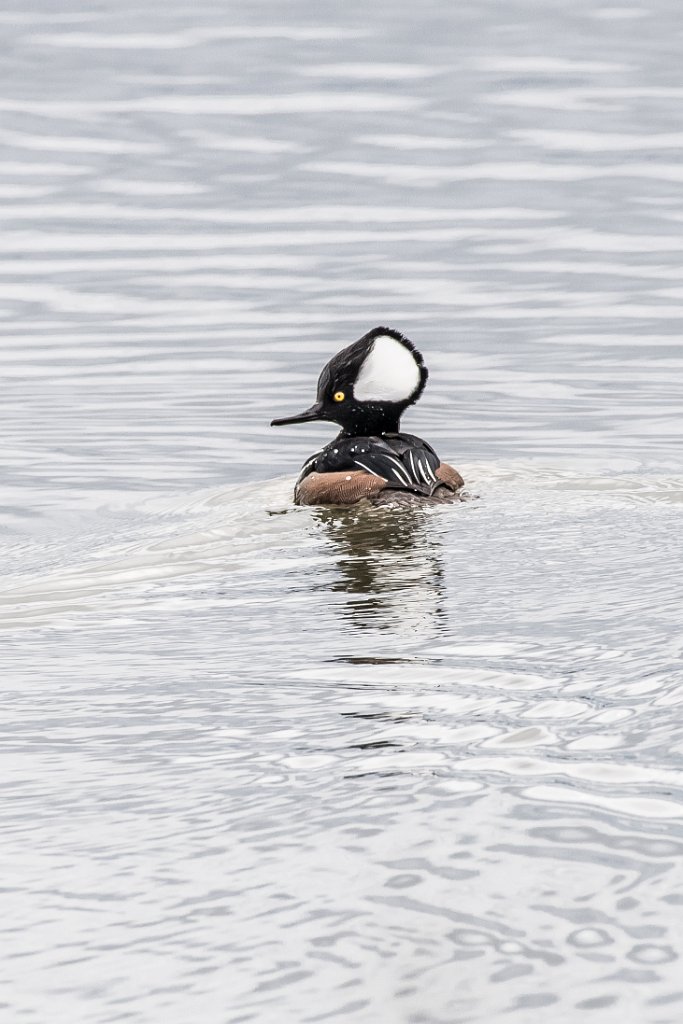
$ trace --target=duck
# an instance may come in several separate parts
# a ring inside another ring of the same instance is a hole
[[[336,438],[305,461],[294,487],[294,502],[298,505],[354,505],[365,500],[375,504],[426,502],[432,504],[460,500],[464,481],[460,473],[447,463],[442,462],[432,446],[420,437],[400,431],[400,417],[422,396],[428,377],[428,371],[421,354],[413,343],[396,329],[379,326],[337,353],[323,368],[318,380],[316,401],[304,412],[271,420],[271,427],[319,421],[333,422],[342,428]]]

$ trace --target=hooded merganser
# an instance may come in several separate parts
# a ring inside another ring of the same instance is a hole
[[[458,492],[465,482],[457,471],[441,461],[431,446],[417,436],[399,432],[399,420],[406,408],[417,401],[425,387],[428,373],[421,354],[409,340],[393,329],[377,327],[333,357],[322,370],[318,381],[317,400],[309,409],[297,415],[273,420],[271,426],[322,420],[335,422],[343,428],[335,440],[307,460],[295,485],[294,500],[299,505],[352,504],[365,498],[377,503],[415,499],[438,501],[458,500]]]

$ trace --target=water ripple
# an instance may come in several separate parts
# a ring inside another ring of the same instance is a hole
[[[346,1024],[573,1021],[591,1013],[603,1024],[677,1024],[680,1018],[681,807],[681,385],[680,74],[674,48],[680,11],[667,0],[648,8],[508,4],[506,8],[395,4],[391,14],[352,2],[331,13],[307,3],[286,19],[268,2],[234,20],[224,8],[170,2],[132,13],[107,2],[90,11],[12,10],[1,14],[7,59],[0,69],[0,282],[3,490],[2,692],[2,1000],[11,1020],[109,1024],[342,1021]],[[272,414],[310,404],[319,368],[334,351],[380,321],[402,328],[423,350],[431,373],[426,395],[404,421],[464,472],[471,499],[451,509],[294,509],[290,491],[302,460],[331,436],[329,424],[271,431]]]

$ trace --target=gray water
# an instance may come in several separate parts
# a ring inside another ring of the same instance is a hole
[[[0,1001],[9,1024],[234,1024],[679,1023],[683,1017],[683,878],[681,464],[683,264],[683,147],[680,4],[529,3],[253,3],[34,3],[3,9],[0,74],[2,593]],[[338,349],[380,322],[402,329],[422,350],[432,375],[424,398],[404,421],[461,470],[476,501],[437,510],[303,510],[291,506],[292,484],[302,460],[331,435],[325,424],[270,430],[269,419],[308,406],[320,366]]]

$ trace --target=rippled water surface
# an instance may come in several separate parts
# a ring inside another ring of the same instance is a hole
[[[587,3],[312,3],[84,5],[35,1],[0,13],[0,301],[2,594],[2,855],[0,1002],[10,1024],[248,1024],[455,1024],[459,1022],[677,1024],[683,1019],[683,878],[681,466],[683,239],[680,4],[665,0],[640,6]],[[303,510],[291,506],[292,483],[302,459],[331,436],[325,424],[270,430],[269,419],[309,405],[320,366],[333,352],[380,322],[402,329],[422,348],[432,376],[425,397],[404,421],[464,472],[473,501],[428,510]]]

